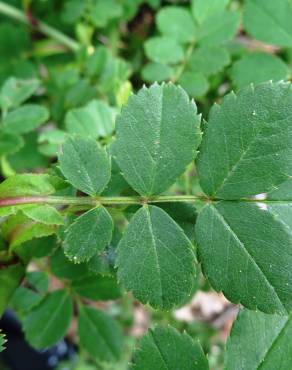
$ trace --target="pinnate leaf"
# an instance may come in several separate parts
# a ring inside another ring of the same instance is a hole
[[[39,349],[43,349],[53,345],[62,338],[65,334],[71,321],[73,308],[71,299],[70,298],[65,290],[59,290],[48,294],[41,302],[41,303],[28,313],[23,322],[23,326],[26,338],[33,347]]]
[[[155,308],[169,309],[182,303],[190,293],[192,288],[195,275],[195,259],[191,244],[179,226],[161,209],[155,206],[146,206],[139,209],[136,214],[132,217],[129,225],[118,246],[117,255],[118,278],[122,281],[127,290],[132,291],[136,298],[143,303],[148,303]]]
[[[111,169],[110,159],[105,149],[101,148],[99,144],[94,140],[90,138],[84,138],[79,136],[77,137],[69,137],[63,145],[61,154],[59,156],[60,167],[63,174],[73,186],[87,194],[93,196],[99,194],[103,191],[110,179]]]
[[[88,352],[93,358],[99,362],[117,362],[121,356],[123,349],[123,338],[121,330],[117,323],[112,318],[102,311],[89,307],[82,307],[79,317],[78,326],[79,337],[81,346],[88,351]]]
[[[110,243],[112,235],[113,226],[113,222],[109,213],[104,207],[99,207],[91,210],[78,217],[75,222],[72,223],[66,231],[66,236],[64,242],[64,250],[67,257],[71,260],[78,263],[88,261],[97,253],[103,251],[106,246]]]
[[[266,192],[288,179],[292,174],[292,128],[291,124],[292,106],[292,93],[291,84],[280,82],[276,83],[268,82],[253,87],[252,85],[240,91],[237,96],[233,92],[226,96],[221,105],[215,105],[210,112],[209,121],[206,127],[197,161],[197,167],[201,185],[205,193],[213,197],[227,199],[234,199]]]
[[[137,95],[132,95],[117,120],[117,139],[113,147],[113,153],[128,183],[138,192],[142,195],[158,194],[168,189],[185,170],[186,166],[195,158],[196,150],[201,138],[200,127],[200,116],[198,116],[195,103],[189,100],[188,96],[182,89],[171,84],[158,85],[154,84],[149,89],[145,88],[141,89]]]
[[[186,370],[208,370],[209,368],[208,362],[199,343],[193,341],[191,337],[185,332],[181,335],[177,330],[170,326],[166,327],[158,326],[154,330],[150,329],[147,334],[142,337],[139,348],[134,354],[134,363],[131,367],[131,370],[144,370],[146,369],[173,370],[181,369]]]

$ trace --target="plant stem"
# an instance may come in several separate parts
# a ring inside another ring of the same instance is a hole
[[[126,197],[91,197],[87,196],[81,197],[74,197],[52,196],[27,196],[6,198],[0,199],[0,207],[23,205],[24,204],[44,204],[67,205],[90,206],[94,207],[100,205],[119,205],[142,204],[168,202],[193,202],[201,200],[207,200],[207,198],[198,196],[188,195],[172,195],[168,196],[167,195],[163,196],[158,196],[146,198],[141,196]]]
[[[0,13],[20,22],[35,28],[42,33],[48,36],[64,45],[69,49],[75,52],[80,48],[80,45],[74,40],[61,32],[41,21],[35,19],[33,20],[35,24],[32,24],[29,19],[24,12],[12,6],[7,4],[0,0]]]

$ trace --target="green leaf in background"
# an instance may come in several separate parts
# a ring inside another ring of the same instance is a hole
[[[5,347],[6,339],[5,340],[5,336],[0,330],[0,352],[4,351]]]
[[[219,202],[218,204],[208,205],[199,214],[196,226],[196,240],[198,244],[199,257],[202,263],[203,271],[216,291],[222,291],[231,302],[241,303],[248,308],[260,310],[267,313],[276,313],[285,314],[292,309],[292,204],[279,202],[271,204],[237,202]]]
[[[90,13],[93,24],[98,27],[105,27],[111,20],[119,17],[122,15],[123,11],[122,5],[116,0],[97,0],[92,4],[94,4],[91,9]]]
[[[259,312],[255,312],[243,309],[239,314],[232,328],[227,344],[226,370],[255,370],[259,369],[264,370],[286,370],[291,367],[292,359],[292,345],[290,340],[292,333],[292,323],[291,316],[285,316],[269,315]]]
[[[68,132],[72,134],[76,134],[87,137],[97,138],[102,137],[106,137],[112,134],[114,130],[115,124],[115,113],[114,109],[108,106],[105,102],[98,100],[94,100],[82,108],[77,108],[67,112],[65,119],[65,124]]]
[[[36,79],[30,79],[24,80],[11,77],[4,83],[0,91],[0,105],[2,109],[6,111],[6,110],[17,107],[31,96],[37,90],[40,85],[40,81]]]
[[[233,39],[237,32],[240,22],[240,14],[235,11],[231,11],[225,10],[222,12],[209,17],[202,23],[198,29],[198,43],[202,46],[212,46],[222,44],[228,41]]]
[[[174,70],[172,67],[165,64],[153,62],[150,62],[145,65],[142,70],[142,76],[144,80],[151,82],[161,82],[165,80],[169,80],[174,74]]]
[[[185,332],[183,334],[179,333],[176,329],[170,326],[167,327],[157,326],[154,330],[150,329],[147,334],[142,337],[139,347],[134,354],[134,362],[130,370],[147,370],[145,369],[174,370],[180,369],[187,370],[208,370],[209,367],[207,359],[199,343],[200,342],[194,342],[190,336]]]
[[[209,84],[207,79],[203,74],[190,71],[187,70],[183,72],[178,81],[178,82],[184,90],[185,89],[188,94],[192,97],[198,98],[203,96],[204,95],[205,95],[209,88]]]
[[[157,36],[148,39],[144,44],[146,54],[149,59],[155,62],[165,64],[174,64],[179,62],[184,59],[184,52],[182,47],[175,39],[165,36]]]
[[[69,137],[63,145],[62,150],[59,156],[60,168],[64,175],[73,186],[87,194],[93,196],[99,194],[103,191],[110,179],[111,171],[111,166],[110,159],[105,149],[100,146],[96,141],[90,138],[84,138],[79,136],[77,137]]]
[[[21,211],[28,217],[33,220],[47,225],[62,225],[64,222],[62,215],[53,207],[49,205],[26,205],[21,207]]]
[[[16,152],[23,147],[24,143],[22,138],[20,136],[10,133],[1,131],[0,134],[0,156],[12,154]]]
[[[41,303],[28,313],[23,322],[23,327],[25,334],[25,336],[28,341],[34,348],[43,349],[52,346],[62,338],[65,334],[71,321],[73,309],[72,302],[68,294],[65,290],[57,290],[47,295],[41,302]]]
[[[176,178],[184,172],[186,167],[196,157],[196,149],[201,140],[200,125],[200,120],[195,103],[189,100],[188,96],[182,89],[171,84],[158,85],[154,84],[149,89],[143,88],[137,94],[130,97],[128,103],[123,109],[121,114],[117,119],[117,139],[113,146],[113,154],[127,181],[136,191],[143,195],[149,195],[158,194],[168,189],[174,183]]]
[[[56,225],[50,225],[36,222],[30,219],[25,215],[20,212],[16,213],[18,214],[13,215],[6,220],[2,225],[2,229],[3,235],[8,242],[11,250],[15,249],[18,246],[25,242],[33,239],[51,235],[56,232]]]
[[[39,304],[43,298],[43,296],[39,293],[34,291],[34,290],[21,286],[16,289],[16,290],[11,299],[9,303],[9,307],[11,307],[17,314],[22,315],[26,313]]]
[[[12,265],[0,269],[0,315],[1,317],[12,296],[19,285],[24,274],[24,267],[19,263]]]
[[[132,291],[135,297],[145,304],[148,303],[155,308],[168,309],[178,305],[184,301],[191,291],[195,274],[195,259],[191,244],[182,230],[165,211],[155,206],[146,206],[139,209],[133,217],[118,246],[116,264],[118,268],[118,279],[123,283],[127,290]]]
[[[209,18],[215,15],[217,15],[221,13],[226,7],[230,0],[192,0],[191,3],[192,14],[198,23],[201,24]]]
[[[247,0],[245,5],[244,14],[244,25],[247,32],[253,37],[264,42],[282,47],[291,47],[292,41],[292,26],[291,22],[292,12],[292,4],[290,0],[283,0],[279,1],[269,0]]]
[[[230,60],[229,54],[226,48],[222,47],[215,46],[211,47],[200,47],[196,49],[191,55],[188,61],[188,67],[193,71],[197,73],[201,73],[206,76],[208,76],[220,72],[225,66],[229,64]]]
[[[27,280],[30,285],[35,288],[38,292],[43,293],[47,293],[49,286],[49,277],[47,273],[42,271],[33,271],[31,272],[27,272],[26,275]]]
[[[292,174],[292,129],[291,125],[292,105],[292,93],[291,84],[282,82],[274,83],[270,82],[254,86],[250,86],[240,91],[237,96],[232,92],[224,98],[221,105],[214,105],[210,113],[197,160],[197,168],[201,185],[205,193],[210,196],[227,199],[234,199],[266,192],[289,178]]]
[[[51,268],[53,274],[59,278],[63,279],[76,279],[76,277],[83,277],[81,276],[87,275],[88,271],[87,266],[85,263],[75,264],[72,262],[66,257],[62,248],[58,248],[57,250],[52,256],[50,260],[50,264]]]
[[[113,226],[113,222],[109,213],[104,207],[100,206],[89,211],[80,216],[72,223],[66,231],[66,236],[63,244],[65,253],[68,258],[76,263],[88,261],[97,253],[103,251],[106,246],[110,243],[112,235]]]
[[[3,119],[3,124],[5,132],[8,132],[18,134],[26,133],[32,131],[41,125],[48,120],[49,116],[48,110],[44,107],[39,105],[33,104],[28,104],[20,107],[8,113],[4,120]]]
[[[243,56],[242,58],[233,64],[231,71],[231,76],[233,81],[237,88],[241,88],[253,83],[255,84],[271,80],[276,81],[289,79],[291,74],[288,66],[281,59],[274,55],[261,52],[255,52],[255,53]]]
[[[94,301],[112,300],[120,298],[122,293],[120,287],[117,282],[115,277],[109,276],[94,275],[92,276],[88,276],[82,277],[73,281],[71,286],[73,291],[81,296]]]
[[[0,185],[0,198],[16,197],[20,196],[49,195],[55,192],[54,181],[53,177],[46,174],[17,174],[19,175],[12,176],[3,181]]]
[[[78,323],[78,328],[80,344],[97,362],[117,362],[121,356],[123,351],[123,336],[120,328],[116,322],[108,315],[102,311],[89,307],[81,307]]]
[[[167,6],[162,8],[157,14],[156,19],[157,26],[160,32],[165,35],[180,42],[185,43],[191,42],[195,40],[197,31],[195,23],[190,12],[186,8],[175,6]]]

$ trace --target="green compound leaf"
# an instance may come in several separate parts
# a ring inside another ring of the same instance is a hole
[[[72,318],[73,306],[70,298],[66,290],[59,290],[48,294],[41,302],[41,303],[28,313],[24,319],[23,326],[26,338],[33,347],[39,349],[43,349],[51,346],[60,340],[65,335]]]
[[[290,368],[292,360],[292,346],[291,342],[292,328],[292,320],[291,316],[285,316],[269,315],[259,312],[255,312],[243,309],[239,314],[233,326],[230,337],[227,343],[227,347],[226,370],[255,370],[259,369],[264,370],[286,370]]]
[[[131,367],[131,370],[159,369],[160,370],[175,370],[179,369],[188,370],[208,370],[209,368],[208,362],[199,343],[200,342],[194,342],[190,336],[185,332],[181,335],[177,330],[170,326],[166,327],[158,326],[154,330],[150,329],[147,334],[142,337],[139,348],[134,354],[134,363]]]
[[[229,300],[236,303],[240,302],[248,308],[260,310],[267,313],[276,313],[285,314],[292,309],[292,203],[260,203],[228,202],[224,201],[214,205],[207,205],[199,214],[196,226],[196,240],[198,244],[199,256],[202,263],[203,271],[215,289],[224,293]]]
[[[255,83],[255,84],[271,80],[276,81],[289,79],[290,75],[290,70],[288,66],[279,58],[271,54],[264,53],[260,52],[257,52],[252,54],[244,56],[238,61],[233,64],[231,72],[231,76],[237,88],[241,88],[246,86],[251,83]]]
[[[19,285],[24,274],[24,267],[20,263],[16,263],[18,264],[11,265],[5,268],[0,268],[0,318],[5,310],[9,302],[15,291]]]
[[[111,217],[107,210],[103,207],[98,207],[87,212],[77,218],[75,222],[72,223],[66,231],[66,235],[63,246],[66,256],[71,260],[77,263],[88,261],[97,253],[103,251],[106,246],[110,243],[112,235],[113,226],[113,222]]]
[[[274,83],[269,82],[261,84],[255,87],[251,86],[242,90],[237,96],[233,93],[226,96],[220,106],[216,105],[211,109],[209,120],[205,131],[197,160],[197,167],[201,185],[205,193],[213,197],[228,199],[234,199],[266,192],[288,179],[292,174],[292,128],[291,124],[292,106],[292,93],[291,84],[282,82]]]
[[[247,32],[255,38],[264,42],[284,47],[291,47],[292,41],[292,26],[291,22],[292,12],[292,5],[290,0],[272,1],[274,0],[247,0],[244,11],[244,25]]]
[[[165,211],[155,206],[146,206],[139,209],[132,218],[127,229],[118,246],[116,264],[118,268],[118,277],[122,282],[128,291],[132,291],[136,298],[146,305],[148,301],[153,308],[169,309],[182,303],[190,293],[192,288],[195,275],[195,259],[191,244],[182,230]]]
[[[175,6],[168,6],[162,8],[158,13],[156,19],[157,26],[161,33],[167,36],[180,42],[185,43],[191,42],[195,40],[197,31],[195,23],[190,12],[186,8]]]
[[[132,95],[117,120],[117,139],[113,146],[113,152],[127,182],[141,195],[149,195],[158,194],[168,189],[185,170],[186,166],[195,158],[197,148],[201,140],[200,125],[200,120],[195,103],[189,99],[186,93],[179,87],[169,84],[158,85],[154,84],[149,89],[145,88],[141,89],[137,95]]]
[[[0,134],[0,156],[12,154],[16,152],[23,147],[24,143],[23,139],[19,136],[11,133],[1,131]]]
[[[105,362],[117,362],[121,356],[123,351],[123,337],[121,329],[115,321],[108,315],[102,311],[89,307],[81,307],[78,324],[78,328],[80,344],[96,361],[104,363]]]
[[[21,196],[47,195],[53,194],[56,190],[54,186],[54,177],[44,174],[36,175],[38,174],[20,174],[9,177],[0,184],[0,198],[16,197]]]
[[[65,124],[68,132],[72,134],[77,134],[82,136],[95,138],[108,136],[112,134],[114,130],[115,124],[115,111],[104,102],[98,100],[94,100],[82,108],[73,109],[66,114],[65,120]]]
[[[49,116],[48,110],[44,107],[39,105],[33,104],[28,104],[10,112],[3,121],[4,129],[7,132],[19,134],[26,133],[32,131],[41,125],[48,120]]]
[[[30,79],[24,80],[11,77],[4,84],[1,89],[0,94],[0,105],[2,109],[6,110],[17,107],[23,102],[29,98],[37,89],[40,85],[40,81],[36,79]]]
[[[60,167],[63,174],[73,186],[87,194],[93,196],[99,194],[103,191],[110,179],[111,171],[111,166],[110,159],[105,149],[101,148],[99,144],[94,140],[90,138],[76,137],[69,137],[63,145],[62,152],[59,156]]]
[[[146,54],[149,59],[153,61],[159,63],[168,64],[174,64],[179,62],[184,59],[184,52],[182,46],[174,39],[170,37],[164,36],[156,36],[158,37],[149,38],[144,44]]]

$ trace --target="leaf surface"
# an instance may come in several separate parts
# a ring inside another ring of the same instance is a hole
[[[78,217],[75,222],[72,223],[66,231],[66,235],[63,246],[66,256],[71,260],[78,263],[88,261],[97,253],[102,251],[111,241],[113,226],[113,222],[109,213],[104,207],[99,207],[91,210]]]
[[[158,326],[154,330],[150,329],[147,334],[142,337],[139,348],[134,354],[134,363],[131,367],[131,370],[143,370],[147,369],[168,370],[175,370],[179,369],[188,370],[208,370],[209,368],[208,362],[199,343],[200,342],[194,342],[190,336],[185,332],[181,335],[177,330],[170,326],[166,327]]]
[[[131,219],[130,223],[118,246],[116,264],[118,268],[118,279],[122,281],[127,290],[132,291],[136,298],[145,304],[148,302],[155,308],[169,309],[183,302],[186,297],[190,294],[193,284],[195,273],[195,259],[191,244],[179,226],[162,210],[155,206],[146,206],[139,209]]]
[[[103,191],[110,179],[111,169],[110,159],[105,149],[101,148],[99,144],[94,140],[89,138],[85,138],[78,136],[80,137],[69,137],[63,145],[61,154],[59,156],[60,167],[63,174],[73,186],[87,194],[93,196],[99,194]]]
[[[258,309],[267,313],[274,313],[285,314],[292,309],[292,203],[264,203],[228,202],[224,201],[213,205],[207,205],[199,214],[196,226],[196,239],[198,243],[199,257],[202,263],[203,271],[216,291],[222,291],[230,301],[237,303],[239,302],[249,309]]]
[[[232,92],[224,98],[221,106],[214,105],[210,113],[209,120],[206,126],[199,154],[197,158],[197,167],[201,186],[206,194],[213,197],[227,199],[235,199],[266,192],[288,179],[292,174],[292,128],[291,124],[292,108],[292,93],[291,84],[282,82],[274,83],[268,82],[253,87],[252,85],[240,91],[237,96]]]
[[[194,158],[201,138],[200,129],[200,116],[198,116],[195,103],[189,100],[188,96],[182,89],[171,84],[161,85],[154,84],[149,89],[145,88],[141,89],[137,95],[132,95],[117,120],[117,139],[113,146],[113,153],[128,183],[138,192],[143,195],[158,194],[168,189],[184,171],[186,167]]]

